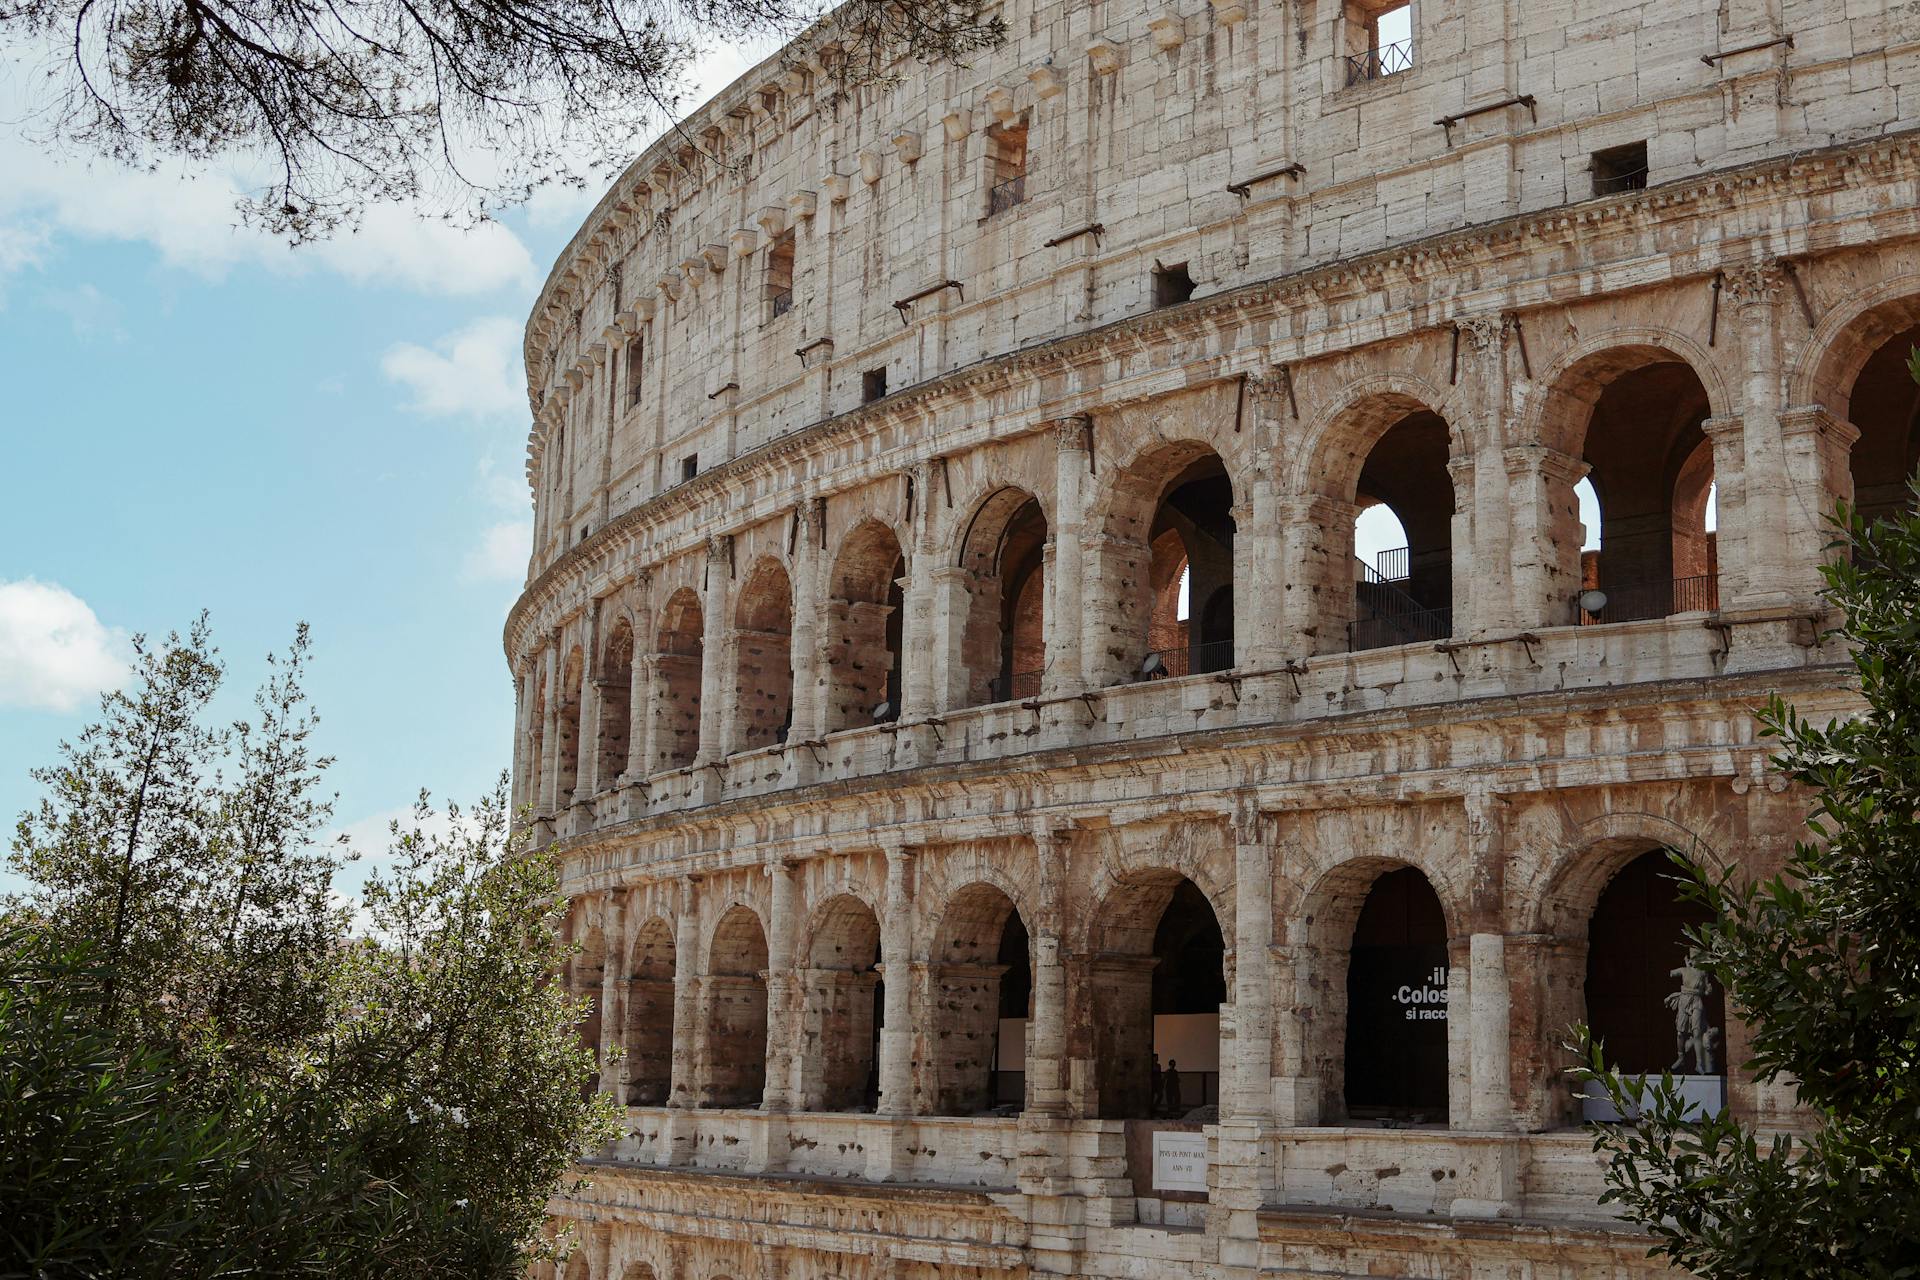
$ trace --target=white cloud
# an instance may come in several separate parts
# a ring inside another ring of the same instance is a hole
[[[69,712],[125,679],[130,648],[124,631],[104,626],[84,601],[60,585],[29,579],[0,582],[0,705]]]
[[[392,347],[381,362],[387,376],[412,392],[411,409],[422,414],[482,418],[524,418],[528,411],[521,371],[521,328],[510,316],[488,316],[476,320],[435,343],[432,350],[409,342]]]
[[[525,579],[532,546],[532,519],[526,518],[493,524],[485,530],[478,545],[469,551],[463,563],[463,576],[472,581],[496,581],[519,582]]]
[[[42,295],[43,304],[67,318],[76,336],[81,340],[106,339],[117,342],[125,340],[126,334],[121,322],[121,308],[118,302],[89,282],[47,290]]]
[[[294,275],[324,269],[356,283],[397,285],[423,293],[468,296],[510,287],[530,288],[539,278],[527,248],[511,230],[491,221],[468,228],[423,215],[418,208],[384,205],[370,208],[358,230],[294,250],[276,237],[237,225],[238,184],[225,174],[186,178],[178,169],[134,170],[53,152],[13,132],[0,133],[0,169],[8,178],[0,187],[0,274],[33,263],[53,236],[142,242],[154,247],[168,265],[218,279],[235,267]],[[16,105],[0,94],[0,111]]]

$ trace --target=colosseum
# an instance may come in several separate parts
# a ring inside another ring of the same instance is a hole
[[[1817,718],[1857,706],[1818,576],[1836,501],[1898,509],[1920,438],[1904,357],[1920,331],[1920,3],[1836,0],[999,0],[1009,38],[968,65],[903,63],[886,81],[850,88],[830,18],[697,110],[623,173],[563,253],[527,326],[536,551],[504,638],[517,689],[515,796],[561,861],[584,1033],[625,1130],[551,1210],[578,1239],[565,1280],[982,1280],[987,1277],[1617,1277],[1655,1273],[1648,1237],[1610,1215],[1585,1121],[1610,1118],[1566,1076],[1568,1027],[1588,1020],[1626,1071],[1678,1069],[1693,1097],[1769,1129],[1800,1123],[1791,1091],[1741,1074],[1746,1033],[1712,992],[1703,1044],[1674,1043],[1684,924],[1660,850],[1759,871],[1785,856],[1808,803],[1772,767],[1751,710],[1776,690]]]

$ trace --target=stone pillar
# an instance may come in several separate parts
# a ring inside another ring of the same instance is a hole
[[[1289,650],[1288,657],[1346,652],[1348,642],[1346,624],[1352,620],[1356,590],[1351,528],[1360,510],[1354,503],[1315,494],[1281,499],[1277,504],[1280,519],[1282,603],[1281,643]]]
[[[956,565],[942,562],[931,571],[931,643],[925,664],[931,667],[932,701],[930,712],[936,714],[966,706],[969,702],[970,671],[966,659],[965,641],[972,611],[973,597],[969,587],[970,572]]]
[[[1271,956],[1274,931],[1272,846],[1254,795],[1245,792],[1237,798],[1234,818],[1235,860],[1231,1067],[1223,1087],[1207,1228],[1221,1239],[1221,1263],[1258,1271],[1259,1262],[1258,1214],[1273,1181],[1270,1142],[1273,1061]]]
[[[701,950],[702,934],[698,918],[698,877],[685,877],[681,882],[676,935],[674,980],[673,1043],[669,1108],[694,1108],[698,1103],[705,1031],[698,1018],[700,982],[699,973],[705,968]]]
[[[1046,583],[1046,655],[1042,686],[1043,697],[1071,697],[1087,689],[1083,656],[1083,624],[1085,487],[1090,465],[1088,441],[1092,420],[1084,415],[1056,420],[1053,425],[1056,448],[1055,469],[1054,526],[1049,530],[1053,546],[1051,572]]]
[[[784,861],[777,861],[765,868],[771,884],[771,907],[767,934],[769,971],[767,977],[767,1061],[762,1110],[775,1114],[791,1110],[794,1065],[798,1049],[793,1014],[797,997],[793,952],[793,938],[796,909],[792,867]]]
[[[1580,590],[1580,559],[1583,540],[1577,500],[1571,489],[1590,471],[1587,462],[1541,445],[1514,445],[1502,451],[1511,515],[1508,552],[1512,607],[1506,622],[1517,629],[1565,625],[1575,620],[1574,601]]]
[[[537,665],[528,663],[516,674],[515,683],[516,701],[512,769],[511,803],[517,827],[519,810],[532,802],[530,794],[534,764],[531,755],[531,733],[535,690],[537,686]]]
[[[1280,465],[1281,418],[1290,403],[1285,373],[1248,379],[1249,418],[1254,437],[1254,454],[1250,490],[1242,502],[1247,518],[1235,520],[1235,664],[1244,669],[1268,669],[1283,664],[1292,653],[1285,632],[1285,594],[1282,576],[1283,553],[1276,472]]]
[[[1036,919],[1032,922],[1033,974],[1033,1015],[1029,1027],[1025,1058],[1026,1112],[1037,1115],[1065,1117],[1068,1113],[1067,1037],[1067,981],[1061,934],[1066,834],[1055,831],[1044,822],[1036,822],[1033,833],[1040,893]]]
[[[813,499],[803,493],[796,510],[791,567],[792,604],[790,649],[793,678],[792,719],[788,740],[791,747],[821,737],[823,697],[821,662],[822,633],[819,623],[821,595],[819,578],[820,542],[822,535],[821,512]],[[805,749],[792,752],[796,767],[803,760],[810,768],[812,756]]]
[[[551,818],[558,805],[558,715],[561,696],[560,635],[557,629],[550,640],[546,653],[544,678],[546,689],[543,723],[541,778],[536,809],[538,816]]]
[[[1511,1064],[1511,996],[1505,946],[1504,913],[1507,801],[1482,785],[1474,785],[1464,795],[1468,849],[1472,866],[1465,981],[1466,990],[1467,1114],[1452,1126],[1505,1132],[1515,1127]],[[1450,1044],[1459,1042],[1455,1021],[1461,1013],[1455,985],[1449,1003]]]
[[[584,621],[580,691],[580,716],[576,758],[576,781],[571,806],[579,811],[572,830],[576,833],[586,828],[592,797],[596,794],[595,779],[600,715],[599,686],[596,680],[598,629],[601,601],[595,599],[589,602]]]
[[[1793,536],[1796,523],[1819,519],[1819,513],[1795,511],[1781,428],[1782,377],[1777,318],[1784,277],[1779,265],[1769,262],[1729,272],[1724,287],[1730,301],[1742,361],[1738,411],[1742,461],[1740,511],[1743,524],[1741,590],[1734,607],[1764,607],[1811,599],[1819,588],[1817,562],[1801,565],[1790,563],[1787,551],[1802,540]],[[1727,485],[1716,468],[1719,528],[1727,527]],[[1720,551],[1723,566],[1727,548],[1722,544]]]
[[[629,960],[629,943],[626,935],[627,917],[623,895],[613,889],[602,894],[602,928],[605,950],[600,1000],[601,1026],[599,1089],[624,1106],[625,1061],[616,1068],[616,1051],[624,1046],[626,980]]]
[[[702,648],[701,689],[701,715],[696,763],[704,763],[721,758],[726,750],[727,718],[732,699],[728,695],[733,630],[728,613],[733,542],[730,535],[715,535],[707,538],[705,579],[702,603],[704,630]]]
[[[1454,488],[1454,515],[1450,526],[1452,634],[1458,637],[1491,634],[1511,630],[1516,619],[1510,570],[1513,535],[1508,478],[1497,460],[1506,434],[1510,379],[1507,363],[1509,320],[1496,314],[1467,317],[1456,326],[1466,406],[1449,418],[1450,454],[1447,469]]]
[[[912,932],[912,852],[897,843],[886,848],[885,912],[881,931],[882,973],[884,981],[884,1026],[881,1032],[880,1095],[878,1110],[881,1114],[900,1116],[912,1114],[912,1085],[910,979]]]

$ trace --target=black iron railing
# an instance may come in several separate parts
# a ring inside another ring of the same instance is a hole
[[[1024,200],[1024,174],[1001,181],[991,188],[989,193],[988,216],[994,216],[1011,208]]]
[[[1701,575],[1666,581],[1616,586],[1603,586],[1598,589],[1605,602],[1596,612],[1584,607],[1586,593],[1575,605],[1579,625],[1596,625],[1659,618],[1682,612],[1717,610],[1719,606],[1717,576]]]
[[[1411,69],[1414,64],[1414,52],[1413,39],[1408,38],[1346,56],[1346,84],[1350,86],[1391,76]]]
[[[1149,654],[1143,672],[1150,678],[1180,678],[1188,675],[1228,670],[1234,665],[1232,641],[1217,641],[1202,644],[1156,651]]]
[[[996,677],[988,682],[989,703],[999,703],[1038,697],[1041,690],[1042,671],[1031,671]]]
[[[1450,607],[1427,609],[1413,609],[1379,614],[1348,623],[1349,650],[1354,652],[1406,644],[1448,639],[1452,632]]]
[[[1649,169],[1646,164],[1637,167],[1605,173],[1595,173],[1593,184],[1595,196],[1602,196],[1632,190],[1641,190],[1647,188]]]
[[[1404,546],[1378,552],[1373,567],[1376,581],[1394,582],[1406,580],[1410,574],[1410,548]]]

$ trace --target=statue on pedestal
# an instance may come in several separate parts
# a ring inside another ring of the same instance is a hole
[[[1670,975],[1681,980],[1681,988],[1665,998],[1666,1007],[1673,1009],[1677,1056],[1669,1070],[1676,1074],[1715,1075],[1716,1071],[1715,1052],[1720,1032],[1708,1024],[1707,999],[1712,989],[1712,980],[1707,972],[1688,963],[1670,971]],[[1683,1069],[1691,1056],[1693,1069],[1690,1074]]]

